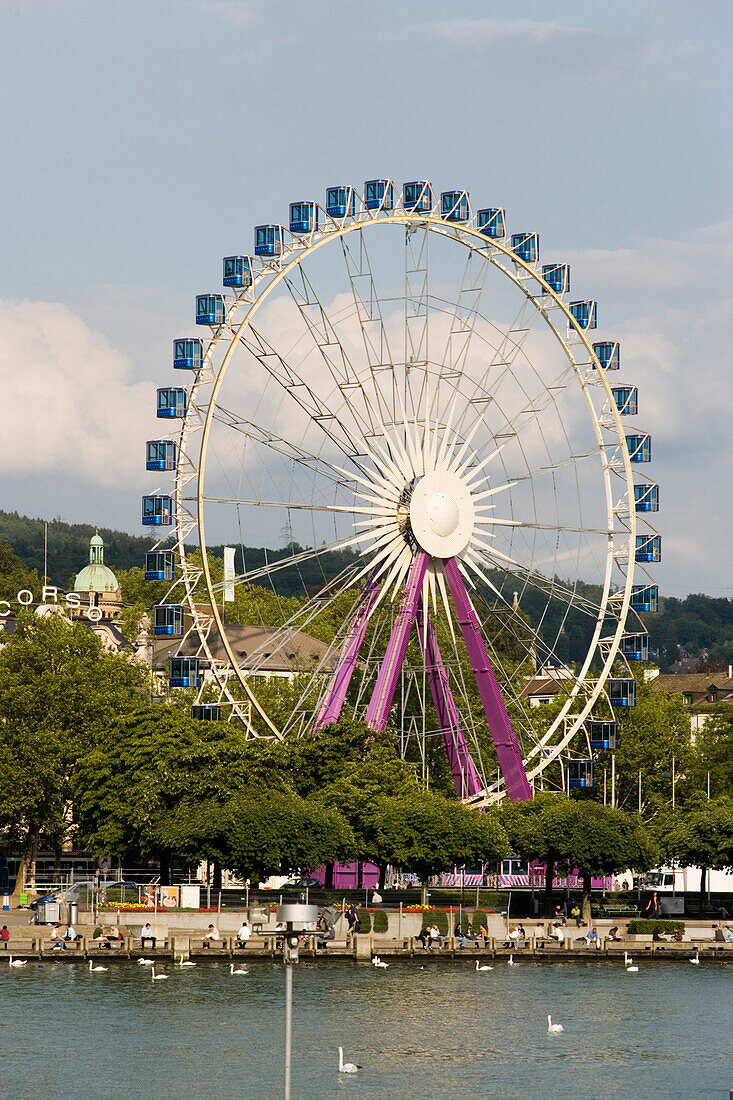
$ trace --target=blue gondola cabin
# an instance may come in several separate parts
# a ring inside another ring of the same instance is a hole
[[[661,537],[658,535],[636,535],[635,561],[639,563],[652,563],[661,561]]]
[[[622,635],[620,643],[620,651],[627,660],[632,661],[643,661],[645,662],[649,660],[649,636],[647,632],[641,633],[631,633]]]
[[[252,284],[252,273],[250,256],[230,256],[223,259],[223,286],[239,289],[248,289]]]
[[[256,256],[273,257],[278,257],[282,255],[283,247],[283,226],[274,225],[260,225],[255,228],[255,244],[254,251]]]
[[[542,276],[544,280],[550,287],[553,292],[560,295],[567,293],[570,289],[570,267],[566,264],[551,264],[542,266]]]
[[[145,558],[144,577],[146,581],[166,581],[171,582],[174,577],[174,552],[170,551],[150,551],[146,553]]]
[[[312,201],[290,203],[289,212],[289,229],[292,234],[308,234],[319,229],[319,209],[316,203]]]
[[[592,788],[594,785],[593,770],[593,761],[586,759],[569,759],[567,763],[568,777],[568,784],[569,788]]]
[[[594,354],[603,370],[618,370],[620,367],[620,346],[618,342],[606,341],[593,343],[592,347]],[[596,369],[595,361],[592,368]]]
[[[585,330],[591,330],[597,328],[597,302],[594,300],[582,300],[569,303],[569,310],[578,328]]]
[[[157,418],[181,418],[185,417],[187,409],[187,397],[186,390],[182,388],[177,387],[173,388],[161,388],[157,390]]]
[[[468,222],[470,215],[469,196],[467,191],[448,191],[442,193],[440,202],[441,214],[441,219],[448,222],[463,223]]]
[[[150,471],[170,471],[176,469],[176,444],[169,440],[152,440],[146,442],[146,469]]]
[[[183,636],[184,618],[184,609],[182,605],[163,605],[155,605],[153,610],[154,636],[168,636],[179,637]]]
[[[533,263],[537,262],[539,255],[539,235],[535,233],[520,233],[511,235],[511,251],[520,259],[528,263]]]
[[[413,181],[403,184],[402,199],[403,207],[407,210],[414,213],[430,213],[434,205],[434,196],[431,184],[427,181]]]
[[[612,706],[619,707],[631,707],[636,706],[636,680],[632,678],[614,678],[607,681],[607,687],[609,699]]]
[[[651,444],[651,436],[647,433],[641,434],[627,435],[625,438],[630,460],[633,463],[645,463],[650,462],[652,457]]]
[[[506,217],[504,208],[486,208],[478,211],[476,217],[476,228],[484,235],[493,239],[503,239],[506,235]]]
[[[638,612],[647,612],[656,613],[659,609],[659,591],[657,585],[642,584],[632,585],[630,601],[631,609]]]
[[[636,513],[653,512],[659,511],[659,487],[657,483],[649,482],[634,485],[634,505]]]
[[[395,190],[393,181],[382,179],[366,181],[364,185],[364,205],[367,210],[392,210],[394,206]]]
[[[631,386],[614,386],[611,390],[614,401],[618,410],[621,415],[638,415],[638,391],[637,387]]]
[[[618,744],[618,725],[616,721],[598,720],[592,720],[588,722],[588,733],[590,747],[593,752],[604,751],[615,751]]]
[[[201,704],[192,706],[191,714],[193,719],[201,721],[221,721],[222,707],[218,704]]]
[[[147,495],[142,497],[142,525],[149,526],[170,526],[173,521],[173,499],[168,495]]]
[[[223,324],[225,319],[225,309],[223,296],[218,294],[205,294],[196,296],[196,324],[213,326]]]
[[[338,218],[353,217],[355,210],[355,191],[353,187],[349,186],[338,186],[326,188],[326,212],[330,218]]]
[[[200,662],[198,657],[171,657],[169,665],[170,672],[169,681],[170,687],[200,687]]]
[[[173,369],[200,370],[203,360],[203,345],[201,340],[197,338],[181,338],[173,341]]]

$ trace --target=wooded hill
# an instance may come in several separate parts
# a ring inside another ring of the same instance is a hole
[[[660,613],[643,617],[650,635],[651,647],[663,669],[677,659],[680,646],[693,655],[708,654],[709,660],[733,661],[733,600],[692,593],[684,599],[660,597]],[[73,576],[87,563],[89,540],[97,528],[89,524],[70,524],[56,518],[48,522],[48,572],[51,582],[66,588]],[[318,559],[282,569],[272,575],[271,584],[279,596],[300,596],[321,586],[327,579],[337,575],[355,556],[351,551],[322,554]],[[0,541],[9,544],[24,566],[43,575],[44,551],[44,521],[0,510]],[[153,543],[150,535],[136,536],[108,528],[98,528],[105,542],[105,562],[114,570],[124,571],[143,565],[145,552]],[[558,659],[565,661],[579,660],[585,655],[592,626],[588,616],[571,607],[555,648]],[[560,601],[553,601],[543,616],[546,601],[544,594],[527,589],[522,595],[521,607],[533,623],[543,622],[542,632],[546,638],[554,637],[567,607]],[[276,550],[254,547],[243,548],[247,571],[256,570],[266,563],[284,561],[301,548],[291,545]],[[578,584],[578,593],[594,601],[600,596],[598,586]],[[242,552],[238,548],[236,566],[238,572],[243,569]],[[211,547],[210,555],[222,557],[222,547]],[[492,578],[499,587],[504,578],[497,572]]]

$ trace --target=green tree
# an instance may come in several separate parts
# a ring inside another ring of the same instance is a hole
[[[106,652],[100,638],[81,623],[70,625],[60,613],[41,617],[26,613],[18,618],[16,630],[0,653],[0,719],[3,724],[3,739],[0,748],[0,824],[8,827],[21,844],[23,852],[16,890],[23,888],[26,869],[32,863],[40,834],[57,847],[68,828],[72,776],[79,757],[92,748],[115,717],[138,705],[148,685],[147,669],[126,657]]]
[[[590,898],[592,877],[614,874],[632,867],[643,870],[655,864],[657,851],[652,834],[639,816],[591,801],[572,800],[562,795],[539,796],[530,802],[508,806],[502,810],[502,820],[516,850],[527,859],[546,863],[545,906],[547,915],[551,913],[552,878],[558,863],[569,869],[577,869],[583,878],[583,915],[586,922],[591,920]]]
[[[450,800],[434,793],[421,792],[411,795],[387,798],[381,802],[376,823],[377,841],[383,860],[408,868],[420,877],[423,887],[423,904],[427,904],[427,881],[430,876],[464,863],[478,863],[499,858],[510,851],[507,835],[493,813],[470,810],[457,800]]]
[[[231,865],[247,877],[257,880],[277,872],[289,872],[297,869],[314,871],[319,865],[356,858],[357,845],[353,833],[343,816],[334,809],[289,793],[259,791],[235,800],[228,809],[231,822],[228,834]]]
[[[697,731],[694,745],[691,749],[681,784],[682,790],[687,798],[695,801],[695,796],[708,791],[708,778],[711,797],[724,795],[733,790],[733,708],[728,704],[718,704],[709,708],[707,721]]]
[[[720,870],[733,868],[733,800],[725,795],[708,801],[700,799],[668,815],[659,827],[660,845],[666,858],[685,866],[699,866],[701,870],[699,910],[701,917],[705,915],[706,882],[709,869]]]
[[[690,729],[689,716],[683,704],[681,695],[652,690],[650,685],[637,680],[637,705],[617,715],[619,723],[619,741],[615,756],[617,805],[630,811],[638,807],[638,778],[641,771],[642,787],[642,812],[653,813],[671,801],[672,773],[673,759],[676,774],[684,773],[690,758]],[[601,753],[599,757],[598,770],[607,767],[610,773],[610,754]]]
[[[391,744],[381,743],[361,759],[347,762],[339,776],[321,788],[315,797],[324,804],[338,809],[348,822],[354,834],[360,866],[359,887],[362,883],[361,870],[364,862],[374,862],[379,868],[379,886],[384,884],[387,864],[380,842],[377,824],[385,797],[410,797],[419,793],[419,788],[412,769],[402,761]]]
[[[36,570],[29,571],[7,543],[0,542],[0,600],[8,601],[15,608],[17,593],[23,589],[30,590],[36,600],[40,599],[42,584]]]
[[[289,780],[282,767],[282,749],[277,743],[246,739],[243,729],[237,724],[197,722],[183,712],[161,705],[143,707],[110,724],[104,739],[79,761],[74,780],[78,820],[84,841],[97,853],[135,854],[160,860],[162,877],[167,878],[172,854],[177,853],[188,859],[210,858],[219,862],[227,834],[221,822],[232,799],[251,789],[290,791]]]

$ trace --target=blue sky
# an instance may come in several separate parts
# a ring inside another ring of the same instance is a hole
[[[0,369],[3,385],[2,508],[139,530],[139,497],[148,484],[142,465],[142,440],[158,434],[152,412],[155,386],[170,379],[170,340],[190,330],[194,294],[219,286],[221,255],[250,250],[253,224],[283,219],[289,200],[321,195],[326,185],[385,175],[397,180],[430,177],[439,189],[464,185],[482,205],[505,205],[511,226],[539,230],[544,248],[572,263],[575,286],[598,298],[602,318],[623,341],[625,376],[640,386],[645,426],[655,435],[655,472],[661,485],[664,562],[656,572],[663,592],[733,595],[728,563],[733,531],[730,484],[732,399],[727,366],[732,333],[731,264],[730,5],[716,2],[512,3],[488,2],[358,3],[334,0],[0,0],[2,203],[0,210]]]

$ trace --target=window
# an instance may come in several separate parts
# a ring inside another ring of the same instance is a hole
[[[684,695],[683,693],[683,701],[684,705],[691,705],[692,703],[692,695],[690,694],[685,693]]]

